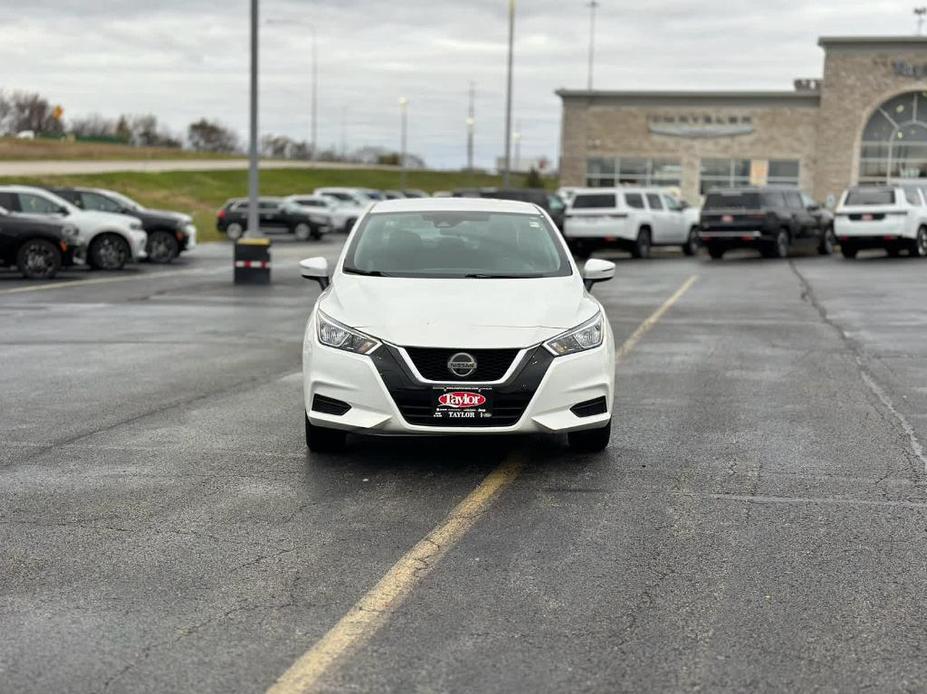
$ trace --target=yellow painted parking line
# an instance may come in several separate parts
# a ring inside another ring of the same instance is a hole
[[[372,588],[318,641],[291,666],[268,690],[268,694],[293,694],[312,691],[323,675],[341,659],[370,639],[388,620],[418,583],[433,570],[443,556],[470,530],[498,496],[515,481],[526,462],[521,454],[515,454],[506,459],[454,508],[446,518],[394,564],[378,583]],[[621,346],[617,353],[619,359],[626,357],[640,340],[691,287],[697,278],[692,276],[648,318],[637,329]]]
[[[159,279],[181,275],[214,274],[212,273],[204,273],[189,269],[182,270],[151,272],[125,276],[85,279],[79,279],[7,289],[0,289],[0,295],[13,294],[58,289],[70,289],[94,285],[133,281]]]

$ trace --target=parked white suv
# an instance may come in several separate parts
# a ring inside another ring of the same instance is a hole
[[[305,194],[307,195],[291,195],[283,200],[288,203],[300,206],[310,213],[313,218],[320,221],[324,220],[323,233],[327,233],[335,229],[343,229],[350,214],[348,210],[343,209],[334,198],[321,195]]]
[[[147,234],[138,219],[127,215],[98,211],[83,210],[62,198],[46,190],[28,186],[9,185],[0,187],[0,205],[8,210],[58,219],[64,219],[78,229],[77,246],[74,259],[88,264],[95,269],[119,270],[128,262],[133,262],[146,257]]]
[[[366,193],[367,189],[347,187],[324,187],[315,189],[314,194],[331,198],[337,202],[337,210],[342,224],[334,227],[345,232],[349,232],[357,220],[376,200]]]
[[[613,247],[628,251],[637,259],[649,256],[651,247],[677,245],[688,255],[694,254],[698,247],[698,218],[685,203],[660,188],[622,187],[608,188],[577,189],[567,208],[564,226],[564,235],[571,249],[580,257],[586,257],[599,248]]]
[[[834,232],[844,258],[854,258],[860,250],[878,248],[886,250],[889,255],[895,256],[905,249],[912,256],[927,257],[927,187],[923,184],[903,184],[887,186],[855,186],[845,191],[835,212]]]

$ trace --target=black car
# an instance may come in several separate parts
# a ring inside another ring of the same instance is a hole
[[[716,189],[709,191],[701,211],[699,237],[712,258],[720,259],[726,251],[738,248],[750,248],[758,250],[764,257],[786,258],[793,247],[805,247],[815,249],[824,256],[833,251],[833,216],[796,187],[776,186],[760,186],[728,189]]]
[[[82,209],[123,214],[137,218],[141,223],[148,236],[146,250],[149,261],[161,264],[171,262],[183,251],[193,248],[196,243],[196,232],[191,216],[171,211],[148,209],[126,196],[110,190],[87,188],[70,187],[47,189]]]
[[[63,264],[69,264],[72,259],[78,230],[67,223],[50,220],[46,217],[12,213],[0,207],[0,265],[17,267],[24,277],[30,279],[48,279],[53,277]]]
[[[551,217],[558,229],[562,231],[565,214],[565,204],[561,198],[555,194],[549,193],[542,189],[529,188],[519,189],[487,188],[477,189],[460,189],[453,192],[454,197],[475,197],[522,201],[535,204],[545,211]]]
[[[320,239],[329,222],[328,215],[315,214],[309,209],[280,198],[262,197],[258,201],[259,224],[262,231],[282,231],[292,234],[299,240]],[[229,239],[234,240],[241,238],[247,228],[249,203],[247,199],[234,199],[227,202],[217,213],[217,227],[219,231],[225,233]]]

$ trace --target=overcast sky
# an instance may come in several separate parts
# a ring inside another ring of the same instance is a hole
[[[399,96],[409,98],[409,148],[435,167],[460,167],[464,162],[468,81],[477,83],[476,164],[489,167],[502,151],[505,74],[507,0],[263,0],[261,34],[261,131],[309,139],[310,25],[317,27],[320,77],[319,138],[321,145],[378,145],[399,148]],[[0,9],[0,88],[34,90],[65,107],[65,116],[152,112],[179,134],[198,117],[218,118],[244,134],[247,128],[248,0],[31,0],[27,4],[7,0]],[[846,0],[778,1],[690,0],[624,2],[601,0],[597,25],[595,87],[607,89],[790,89],[792,78],[820,76],[823,54],[816,44],[818,35],[914,33],[913,3]],[[514,113],[522,134],[522,156],[557,155],[561,106],[554,89],[585,87],[589,21],[585,0],[520,0],[517,8]]]

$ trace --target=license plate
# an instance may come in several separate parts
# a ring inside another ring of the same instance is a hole
[[[457,388],[436,388],[434,392],[433,407],[433,418],[437,420],[469,420],[474,421],[492,418],[492,389],[488,388],[465,389]]]
[[[873,221],[874,218],[872,214],[863,214],[861,218],[863,222],[864,221]]]
[[[724,223],[731,223],[735,220],[734,219],[732,215],[723,215],[720,220]]]

